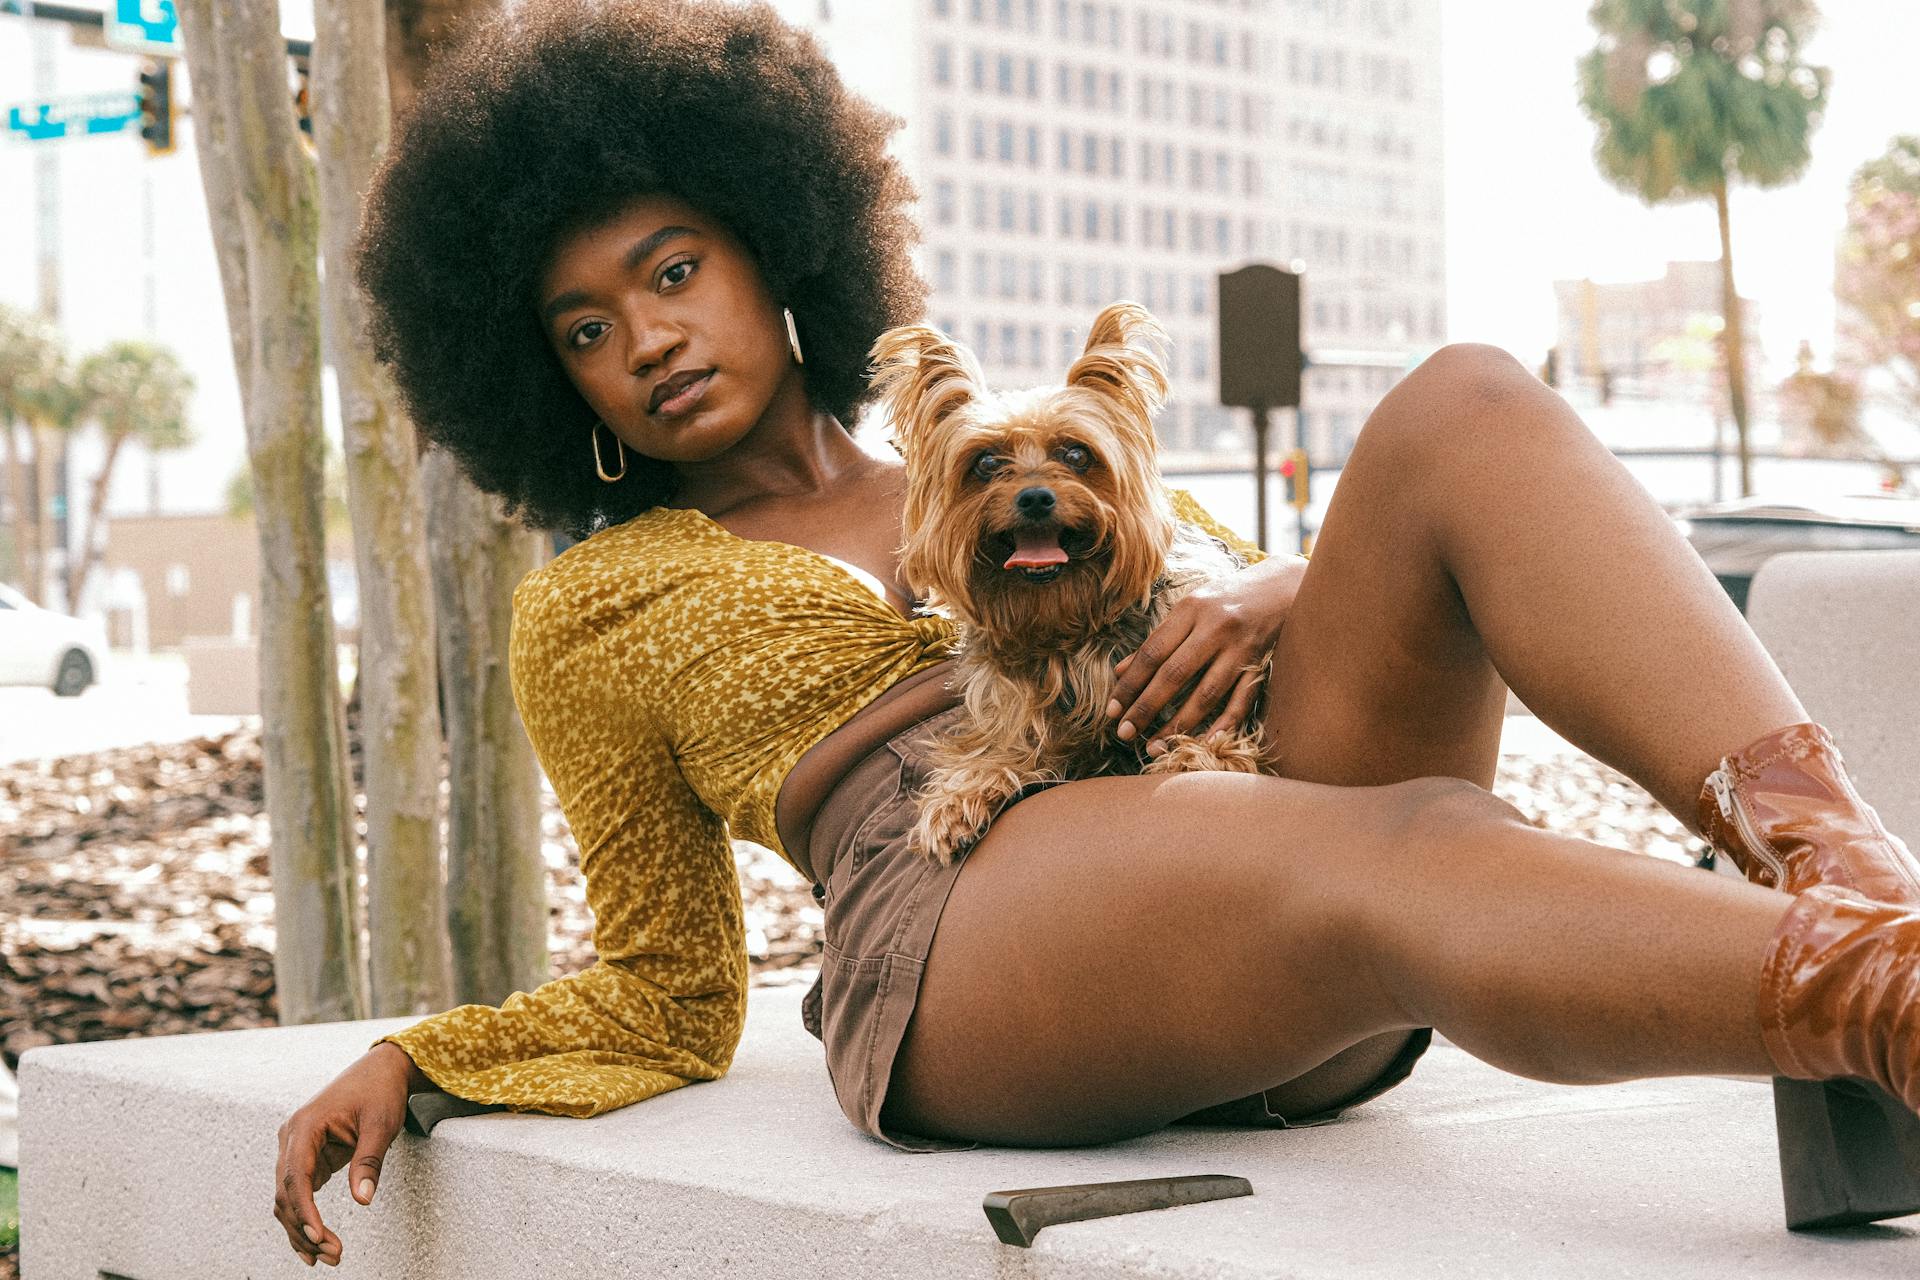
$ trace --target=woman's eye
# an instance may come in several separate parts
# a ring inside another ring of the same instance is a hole
[[[1062,450],[1062,456],[1067,463],[1077,469],[1083,470],[1090,466],[1092,461],[1092,455],[1084,446],[1072,445]]]
[[[588,331],[607,328],[605,322],[591,321],[582,324],[570,333],[568,339],[568,345],[575,348],[579,348],[592,342],[597,338],[597,332],[592,333]]]
[[[667,280],[668,274],[684,267],[691,271],[697,261],[691,257],[671,264],[662,270],[661,278],[664,283],[673,284],[681,283],[688,277],[684,275],[674,280]]]

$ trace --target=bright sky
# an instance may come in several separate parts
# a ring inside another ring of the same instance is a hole
[[[1613,280],[1656,278],[1667,259],[1717,259],[1721,249],[1711,200],[1651,208],[1600,179],[1591,156],[1596,131],[1577,103],[1574,64],[1594,43],[1586,0],[1442,0],[1450,339],[1494,342],[1535,363],[1553,340],[1552,280],[1585,276]],[[1898,133],[1920,133],[1920,94],[1915,91],[1913,54],[1920,46],[1920,7],[1909,0],[1825,0],[1822,23],[1804,53],[1809,61],[1833,69],[1826,117],[1812,138],[1812,163],[1799,183],[1771,190],[1737,189],[1730,200],[1736,284],[1761,307],[1761,335],[1771,367],[1785,372],[1801,337],[1809,339],[1821,365],[1831,354],[1833,254],[1850,174]]]

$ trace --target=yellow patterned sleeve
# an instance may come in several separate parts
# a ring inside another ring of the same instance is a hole
[[[1258,563],[1268,558],[1268,553],[1262,550],[1254,543],[1240,536],[1222,524],[1203,508],[1186,489],[1168,487],[1168,491],[1176,516],[1183,521],[1194,525],[1225,542],[1229,547],[1243,556],[1250,563]]]
[[[748,976],[740,886],[725,822],[702,804],[685,782],[635,677],[635,655],[618,655],[573,606],[535,573],[516,590],[510,648],[510,677],[521,719],[578,841],[597,958],[588,969],[509,996],[499,1007],[466,1003],[374,1042],[393,1041],[442,1089],[460,1098],[559,1115],[589,1117],[727,1072],[744,1029]]]

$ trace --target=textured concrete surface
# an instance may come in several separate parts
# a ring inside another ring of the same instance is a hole
[[[1784,1230],[1769,1093],[1763,1082],[1699,1077],[1568,1088],[1513,1078],[1438,1041],[1407,1083],[1328,1126],[1288,1131],[1180,1127],[1096,1148],[904,1154],[854,1131],[835,1106],[818,1044],[801,1028],[797,987],[753,989],[746,1040],[729,1075],[587,1121],[502,1113],[445,1121],[430,1140],[398,1138],[373,1207],[357,1206],[337,1175],[318,1195],[323,1214],[345,1241],[341,1274],[375,1277],[854,1277],[1359,1277],[1468,1276],[1909,1277],[1920,1272],[1920,1217],[1817,1237]],[[281,1121],[380,1033],[409,1019],[36,1048],[23,1057],[23,1257],[26,1280],[199,1280],[305,1274],[270,1214],[276,1131]],[[1251,1197],[1046,1228],[1029,1251],[997,1242],[980,1208],[991,1190],[1200,1172],[1248,1177]]]
[[[1857,788],[1891,831],[1914,847],[1920,847],[1920,551],[1793,552],[1768,559],[1752,580],[1748,605],[1748,620],[1812,716],[1831,731]]]

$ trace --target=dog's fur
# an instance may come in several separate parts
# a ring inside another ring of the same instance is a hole
[[[1243,567],[1244,561],[1220,541],[1176,519],[1158,467],[1153,415],[1167,402],[1166,333],[1150,313],[1133,302],[1117,302],[1100,311],[1062,385],[992,393],[973,355],[934,328],[918,324],[887,330],[870,349],[874,383],[890,413],[907,472],[901,571],[930,611],[958,623],[956,677],[969,715],[931,746],[928,785],[921,791],[909,848],[944,865],[973,843],[1002,808],[1029,788],[1096,775],[1217,770],[1266,773],[1260,727],[1271,655],[1263,661],[1255,705],[1244,726],[1211,742],[1185,734],[1168,737],[1165,755],[1145,757],[1151,726],[1122,742],[1106,715],[1119,658],[1136,650],[1181,598],[1199,584]],[[1009,559],[1052,560],[1064,551],[1065,564],[1005,567]],[[1176,696],[1158,717],[1164,723],[1185,699]]]

